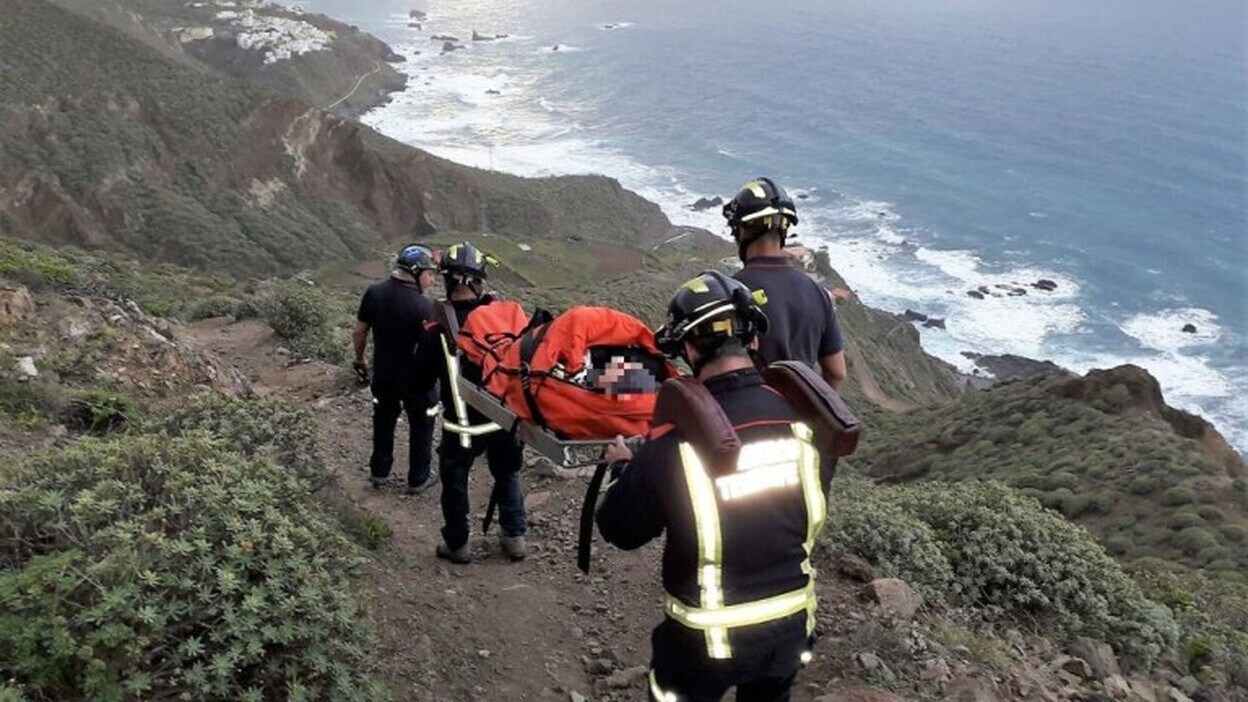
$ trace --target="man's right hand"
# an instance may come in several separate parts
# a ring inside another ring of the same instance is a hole
[[[353,369],[356,374],[358,383],[363,386],[365,385],[369,385],[371,381],[370,372],[367,364],[361,361],[355,361],[353,364]]]

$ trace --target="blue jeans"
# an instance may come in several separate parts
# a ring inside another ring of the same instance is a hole
[[[520,474],[523,463],[523,445],[508,434],[500,431],[474,437],[470,448],[464,449],[459,442],[459,435],[445,430],[439,448],[439,470],[442,483],[441,505],[445,524],[441,531],[445,544],[455,550],[467,542],[469,534],[469,517],[468,476],[475,458],[484,453],[494,482],[493,494],[497,502],[499,525],[504,536],[520,536],[526,533],[526,519]]]

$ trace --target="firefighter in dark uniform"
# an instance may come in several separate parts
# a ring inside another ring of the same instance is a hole
[[[433,312],[433,301],[423,293],[434,284],[437,267],[432,250],[414,243],[398,252],[390,278],[367,287],[361,301],[353,334],[354,368],[361,381],[370,385],[373,396],[373,448],[369,464],[373,487],[382,487],[391,473],[396,423],[401,413],[406,411],[410,429],[410,445],[407,494],[419,494],[437,481],[437,475],[431,473],[432,440],[437,410],[436,384],[438,377],[436,367],[419,363],[415,354],[426,324]],[[372,372],[364,360],[370,331],[373,337]]]
[[[443,483],[441,504],[444,520],[441,543],[437,545],[436,556],[458,564],[470,563],[468,478],[474,460],[484,453],[494,481],[492,500],[497,503],[503,552],[513,561],[526,558],[526,521],[520,474],[523,463],[523,444],[477,411],[468,407],[458,390],[457,377],[479,384],[482,370],[474,364],[462,362],[452,341],[444,334],[437,334],[435,363],[441,370],[442,401],[445,408],[442,439],[439,445],[439,469]],[[455,329],[459,329],[475,309],[492,301],[491,296],[484,294],[487,264],[493,259],[466,242],[451,247],[444,253],[440,262],[447,298],[441,305],[449,305]]]
[[[798,223],[795,204],[786,191],[768,178],[760,177],[744,185],[723,209],[744,267],[734,276],[754,291],[763,291],[764,310],[770,322],[769,332],[760,335],[756,357],[762,367],[779,360],[799,360],[819,372],[833,388],[837,388],[847,375],[843,339],[830,293],[794,264],[794,260],[783,251],[789,227]]]
[[[668,321],[656,337],[665,353],[682,356],[722,408],[744,444],[734,472],[716,476],[703,465],[695,448],[671,425],[655,426],[633,456],[620,437],[607,452],[613,478],[596,512],[602,538],[620,548],[635,549],[666,532],[662,568],[666,618],[653,632],[649,699],[660,702],[718,700],[735,686],[739,702],[786,700],[798,670],[810,657],[816,600],[810,553],[824,520],[829,476],[820,473],[818,451],[811,445],[811,432],[785,398],[764,384],[747,351],[757,334],[766,330],[767,320],[744,285],[717,272],[707,272],[683,285],[670,304]]]

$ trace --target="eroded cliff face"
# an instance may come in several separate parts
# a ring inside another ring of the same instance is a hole
[[[187,65],[119,30],[42,0],[15,0],[0,11],[0,50],[7,59],[0,94],[0,231],[47,244],[122,248],[156,260],[239,274],[267,274],[367,256],[396,242],[440,233],[479,232],[536,239],[600,241],[644,249],[672,237],[675,230],[659,208],[604,177],[525,179],[459,166],[390,140],[356,122],[328,113],[306,102]]]

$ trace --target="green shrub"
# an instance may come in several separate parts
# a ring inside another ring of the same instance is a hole
[[[187,319],[192,320],[199,320],[216,317],[238,316],[236,312],[241,304],[238,299],[226,296],[211,296],[193,304],[187,313]]]
[[[134,401],[126,395],[100,389],[86,389],[73,392],[56,416],[69,429],[101,434],[117,431],[137,417]]]
[[[1195,493],[1191,488],[1184,486],[1176,486],[1168,489],[1163,492],[1161,498],[1161,503],[1166,506],[1177,506],[1191,503],[1195,497]]]
[[[317,488],[327,479],[325,462],[317,447],[317,427],[310,411],[274,397],[258,396],[231,398],[204,391],[154,413],[144,429],[178,436],[197,431],[207,431],[227,442],[233,450],[246,455],[272,450],[275,460]]]
[[[1194,526],[1185,528],[1178,532],[1174,539],[1175,545],[1188,555],[1196,555],[1204,549],[1218,546],[1219,542],[1214,534],[1203,528]]]
[[[1137,475],[1127,484],[1127,491],[1134,495],[1145,495],[1150,494],[1155,491],[1160,487],[1160,480],[1154,476],[1150,475]]]
[[[1205,522],[1219,523],[1224,520],[1225,516],[1219,508],[1211,505],[1203,505],[1195,511]]]
[[[132,435],[107,441],[89,438],[23,462],[0,486],[0,675],[42,699],[133,699],[261,700],[268,699],[375,699],[381,692],[362,674],[365,634],[360,610],[347,577],[359,564],[344,536],[299,487],[299,479],[265,455],[245,457],[205,433],[176,438]]]
[[[850,480],[839,483],[840,495],[833,507],[829,538],[834,549],[857,552],[876,563],[884,572],[924,584],[930,590],[946,579],[944,599],[1030,619],[1046,619],[1062,630],[1115,642],[1122,654],[1145,666],[1174,644],[1178,632],[1167,609],[1146,599],[1134,582],[1084,529],[1076,526],[1015,491],[994,482],[866,488]],[[911,553],[923,558],[923,563],[906,561]]]
[[[1188,511],[1181,511],[1176,513],[1166,520],[1167,527],[1172,530],[1177,531],[1193,527],[1199,527],[1203,526],[1205,522],[1197,513]]]
[[[347,317],[342,305],[324,290],[296,280],[281,284],[260,297],[256,303],[259,314],[285,342],[295,355],[313,358],[333,363],[342,363],[347,357],[348,344],[345,338],[339,338],[335,332],[334,323]]]
[[[1234,543],[1243,543],[1248,537],[1248,529],[1241,525],[1234,524],[1220,526],[1219,530],[1225,539]]]

